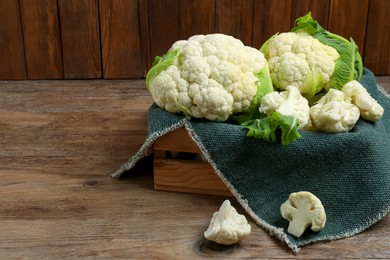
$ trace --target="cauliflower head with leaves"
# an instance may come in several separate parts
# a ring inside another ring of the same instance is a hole
[[[153,65],[146,76],[146,85],[157,105],[173,113],[182,113],[197,118],[204,118],[214,121],[225,121],[232,115],[250,113],[260,102],[261,97],[267,93],[273,91],[273,87],[269,73],[267,60],[259,50],[245,45],[239,40],[231,36],[216,33],[205,35],[195,35],[186,40],[176,41],[164,56],[155,58]]]
[[[330,78],[334,71],[336,62],[340,55],[335,49],[322,43],[307,33],[305,32],[287,32],[279,34],[272,38],[265,53],[268,60],[272,80],[277,88],[284,90],[288,86],[292,85],[299,89],[301,93],[307,96],[312,96],[317,92],[317,88],[313,88],[313,85],[322,86],[330,81]]]
[[[352,80],[358,80],[361,78],[363,67],[361,58],[358,52],[358,48],[352,39],[349,41],[342,37],[325,30],[312,18],[310,12],[308,14],[297,19],[294,26],[290,32],[286,32],[274,35],[264,43],[260,49],[268,60],[270,73],[275,88],[283,90],[290,85],[296,86],[305,97],[310,98],[325,88],[326,92],[329,88],[335,88],[340,90],[346,83]]]

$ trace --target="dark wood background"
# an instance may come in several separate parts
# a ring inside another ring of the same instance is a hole
[[[323,27],[347,38],[352,37],[358,45],[364,60],[364,65],[378,75],[390,75],[390,20],[388,16],[390,1],[385,0],[217,0],[0,0],[0,80],[105,78],[105,79],[128,78],[143,78],[154,56],[163,54],[177,39],[185,39],[192,35],[219,32],[232,35],[240,39],[246,44],[258,48],[269,37],[277,32],[288,31],[296,18],[310,11]]]

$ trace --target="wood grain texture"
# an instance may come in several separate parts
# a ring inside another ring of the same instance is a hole
[[[24,50],[22,29],[19,10],[19,2],[12,0],[0,0],[0,71],[0,80],[15,80],[26,79],[26,74]]]
[[[0,188],[0,259],[74,259],[79,258],[110,259],[307,259],[386,259],[390,254],[390,216],[386,217],[365,231],[352,237],[329,242],[321,242],[303,247],[299,253],[295,254],[275,238],[270,236],[247,216],[252,228],[252,235],[234,246],[221,246],[204,240],[203,235],[213,214],[227,197],[200,195],[157,191],[153,189],[152,161],[150,156],[143,160],[121,180],[111,179],[108,174],[125,161],[139,149],[147,134],[146,114],[152,100],[142,80],[92,80],[40,81],[0,81],[0,84]],[[390,77],[378,78],[380,84],[390,92]],[[230,198],[239,213],[245,214],[244,210]]]
[[[64,69],[64,78],[70,79],[73,78],[99,78],[102,76],[101,57],[99,23],[99,17],[98,0],[58,0],[60,19]]]
[[[54,79],[63,78],[62,52],[61,47],[61,42],[59,30],[58,8],[56,0],[20,0],[20,6],[23,28],[24,44],[25,48],[27,77],[29,79]]]
[[[290,31],[291,27],[290,20],[291,22],[291,16],[292,0],[275,0],[271,1],[265,0],[254,0],[254,11],[253,34],[253,47],[259,48],[268,38],[277,33],[280,32]]]
[[[216,0],[216,10],[215,15],[216,25],[215,31],[221,33],[231,35],[241,40],[245,45],[252,46],[252,33],[253,17],[254,13],[253,8],[253,0]]]
[[[377,75],[390,75],[390,50],[389,46],[390,40],[390,20],[388,16],[388,10],[390,10],[390,1],[384,0],[370,0],[369,12],[367,25],[366,36],[366,40],[364,52],[364,62],[365,66],[369,68]]]
[[[296,19],[306,14],[310,11],[313,18],[318,21],[322,27],[327,28],[328,22],[329,10],[329,6],[330,0],[315,0],[317,1],[309,0],[293,0],[292,2],[292,6],[291,25],[293,25]]]
[[[328,28],[331,32],[342,36],[349,40],[352,37],[355,42],[359,47],[359,51],[362,56],[364,48],[364,43],[366,36],[366,25],[368,13],[368,6],[369,0],[330,0],[330,6]]]
[[[207,34],[215,32],[215,0],[206,0],[188,1],[178,0],[178,35],[179,39],[186,39],[194,35],[199,34]]]
[[[149,8],[149,17],[150,49],[150,64],[154,57],[158,55],[160,56],[164,54],[178,38],[178,7],[177,0],[149,0],[150,3]]]
[[[200,0],[194,1],[172,0],[151,0],[149,5],[150,19],[150,44],[151,60],[157,55],[162,55],[167,52],[167,51],[175,41],[186,39],[196,34],[204,34],[213,33],[215,30],[214,16],[215,10],[214,0]]]
[[[143,62],[141,46],[140,31],[140,18],[138,13],[139,7],[138,0],[118,0],[114,1],[106,0],[100,0],[99,4],[100,16],[100,27],[101,31],[103,76],[108,79],[111,78],[139,78],[145,76],[145,65]]]

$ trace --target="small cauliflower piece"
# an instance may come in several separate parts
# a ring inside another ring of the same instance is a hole
[[[345,99],[353,103],[359,108],[361,117],[367,120],[372,121],[376,121],[380,120],[383,115],[384,111],[383,107],[371,96],[364,86],[357,81],[353,80],[344,85],[341,90],[345,94]]]
[[[326,215],[325,210],[320,200],[313,194],[309,192],[305,191],[299,191],[301,192],[290,193],[288,200],[281,205],[280,210],[282,217],[288,220],[289,224],[287,232],[299,238],[310,225],[312,230],[316,232],[321,230],[325,227],[326,219]]]
[[[235,208],[231,204],[229,200],[225,200],[218,211],[214,213],[208,228],[204,233],[205,238],[220,244],[229,245],[236,243],[241,240],[250,235],[251,231],[251,226],[247,221],[244,215],[238,214]]]
[[[259,110],[261,112],[265,112],[266,114],[270,114],[276,111],[283,115],[296,117],[299,122],[299,128],[305,128],[309,123],[310,118],[309,114],[310,108],[308,104],[308,100],[302,96],[300,92],[297,88],[292,85],[285,87],[286,90],[281,92],[274,91],[266,95],[262,98]]]
[[[351,130],[358,120],[360,116],[359,108],[356,106],[344,100],[344,92],[334,89],[330,89],[315,105],[310,108],[310,116],[312,125],[317,129],[324,132],[332,133],[343,132],[347,132]]]

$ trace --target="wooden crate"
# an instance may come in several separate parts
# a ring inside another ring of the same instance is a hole
[[[201,152],[197,144],[193,141],[184,127],[182,127],[167,134],[157,139],[154,144],[154,189],[160,190],[202,194],[228,196],[233,196],[228,188],[217,175],[209,163],[201,159]]]

